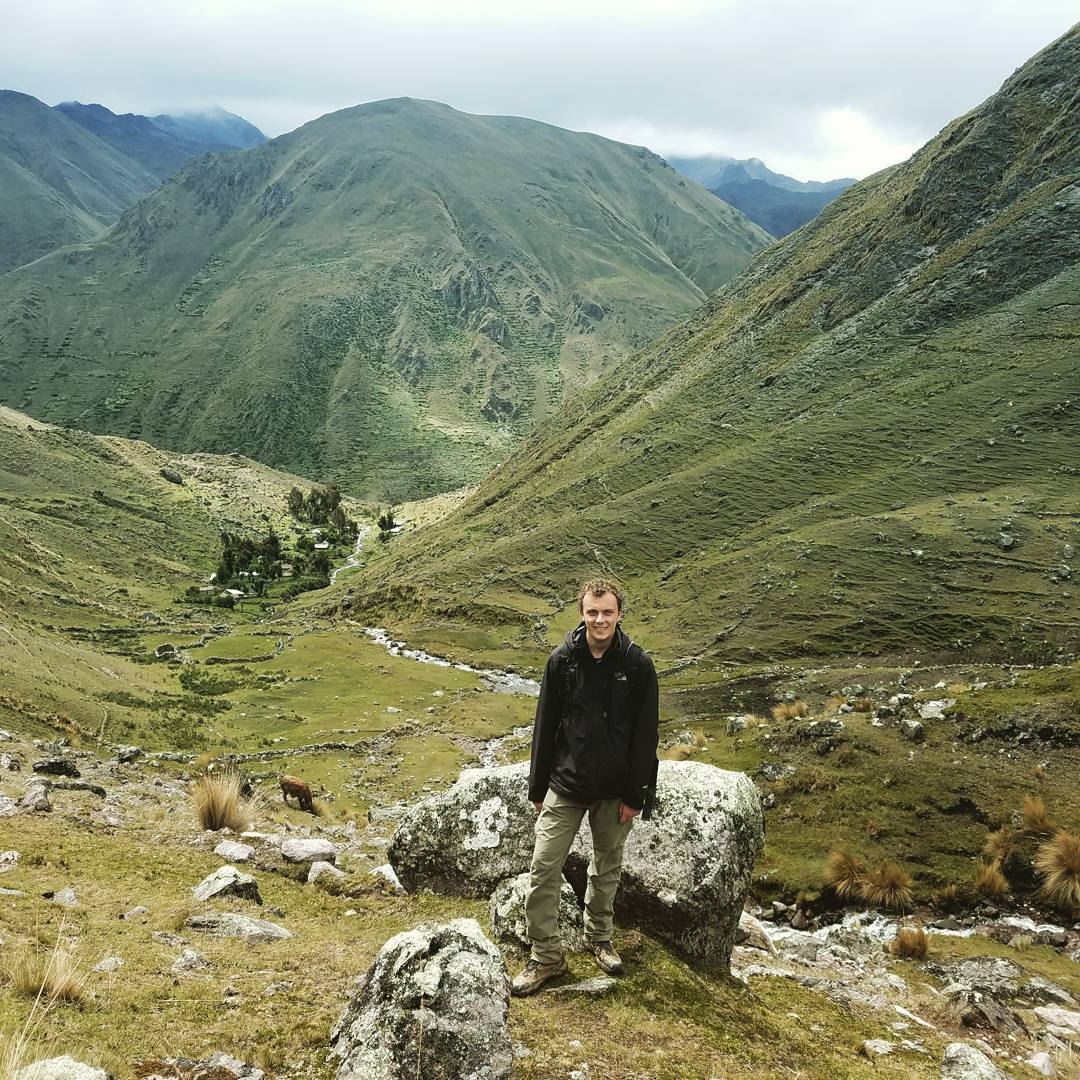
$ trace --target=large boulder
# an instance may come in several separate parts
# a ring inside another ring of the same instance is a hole
[[[38,1061],[24,1067],[14,1073],[14,1080],[111,1080],[110,1075],[103,1069],[83,1063],[67,1055]]]
[[[530,947],[525,918],[525,904],[530,874],[524,873],[499,883],[489,900],[489,913],[492,931],[496,941],[524,948]],[[564,882],[561,889],[557,918],[559,935],[565,951],[574,952],[583,950],[583,915],[572,887]]]
[[[976,1048],[961,1042],[955,1042],[948,1045],[944,1054],[940,1076],[940,1080],[1010,1080],[1009,1076],[996,1067],[986,1055]]]
[[[657,807],[651,820],[635,819],[624,848],[623,872],[614,907],[618,918],[639,924],[703,967],[715,970],[727,970],[754,864],[764,842],[763,817],[757,788],[745,774],[722,770],[702,762],[660,762],[657,789]],[[581,830],[566,864],[566,875],[582,897],[592,846],[588,828]]]
[[[527,796],[528,764],[524,763],[494,768],[465,770],[448,790],[419,802],[404,814],[396,827],[388,852],[389,861],[405,890],[412,892],[425,888],[445,894],[480,898],[489,896],[499,882],[528,870],[533,849],[536,814]]]
[[[331,1034],[331,1057],[340,1061],[336,1080],[497,1080],[510,1074],[513,1057],[507,1022],[510,996],[508,975],[500,953],[473,919],[458,919],[446,924],[423,924],[389,939],[379,952]]]

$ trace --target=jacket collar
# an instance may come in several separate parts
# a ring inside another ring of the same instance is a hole
[[[623,632],[620,624],[616,628],[612,642],[601,658],[605,663],[613,659],[624,657],[632,643],[631,639]],[[575,629],[567,633],[565,641],[568,647],[585,657],[592,657],[586,638],[586,627],[583,620]]]

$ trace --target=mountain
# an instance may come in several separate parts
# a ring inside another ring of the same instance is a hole
[[[7,274],[0,283],[0,385],[6,401],[44,419],[139,437],[176,449],[234,450],[321,480],[335,480],[357,495],[396,500],[452,488],[481,477],[537,419],[553,411],[565,397],[695,308],[771,240],[762,230],[644,149],[519,118],[471,116],[432,102],[398,99],[344,109],[249,151],[195,159],[127,214],[106,237]]]
[[[537,650],[547,621],[565,616],[578,579],[593,572],[617,573],[630,588],[636,618],[655,648],[681,658],[763,659],[836,653],[1052,657],[1073,652],[1080,637],[1080,598],[1074,582],[1080,539],[1080,383],[1080,27],[1074,28],[1023,66],[984,104],[953,122],[908,161],[855,184],[799,232],[767,249],[690,319],[662,336],[535,431],[460,507],[435,526],[401,538],[356,588],[405,637],[420,624],[431,641],[440,616],[451,641],[479,623],[491,637]]]
[[[802,182],[768,169],[760,159],[754,158],[740,160],[724,157],[703,157],[699,158],[672,158],[671,163],[678,171],[706,187],[719,197],[741,211],[773,236],[784,237],[804,224],[856,181],[848,178],[822,182]]]
[[[0,92],[0,207],[0,272],[28,262],[62,245],[80,242],[93,236],[158,184],[154,175],[66,117],[29,95],[6,90]]]
[[[213,150],[246,149],[259,145],[267,141],[266,136],[256,127],[241,117],[215,106],[204,110],[185,111],[177,114],[159,114],[151,119],[161,129],[179,138]]]
[[[129,158],[137,162],[157,179],[162,180],[176,171],[195,155],[219,148],[180,137],[160,127],[148,117],[130,113],[119,115],[99,104],[85,104],[74,101],[59,103],[55,108]]]

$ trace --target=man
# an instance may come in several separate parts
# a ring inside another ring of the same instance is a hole
[[[586,945],[600,968],[608,974],[621,974],[622,962],[612,945],[613,903],[621,872],[623,847],[633,819],[645,809],[647,817],[655,784],[658,731],[658,682],[652,659],[619,628],[625,602],[621,588],[612,581],[598,579],[585,582],[579,592],[580,624],[548,658],[534,720],[529,791],[538,816],[526,908],[526,922],[531,945],[530,960],[512,983],[513,994],[527,996],[568,969],[556,923],[563,866],[584,816],[588,814],[594,852],[588,870],[584,920]]]

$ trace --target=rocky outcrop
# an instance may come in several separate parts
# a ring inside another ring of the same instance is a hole
[[[507,1023],[510,996],[508,976],[501,955],[473,919],[459,919],[443,925],[424,924],[393,937],[382,947],[332,1032],[331,1058],[340,1061],[336,1080],[498,1080],[509,1075],[513,1058]]]
[[[660,762],[657,791],[657,809],[651,821],[636,819],[625,844],[622,881],[615,902],[616,916],[643,926],[694,961],[709,969],[727,970],[754,863],[764,843],[764,826],[758,791],[745,774],[725,771],[702,762]],[[582,829],[569,857],[565,874],[582,896],[584,892],[587,866],[592,851],[588,829]]]
[[[500,881],[528,870],[533,847],[535,812],[527,797],[527,763],[488,769],[466,770],[448,790],[425,800],[410,809],[399,822],[388,850],[388,859],[403,887],[410,892],[425,888],[445,894],[480,898],[489,896]]]
[[[489,900],[489,913],[492,932],[496,941],[525,948],[530,947],[525,918],[525,902],[529,879],[529,873],[524,873],[499,883]],[[564,949],[568,952],[580,951],[583,946],[583,915],[573,890],[569,884],[563,883],[557,916],[559,933]]]

